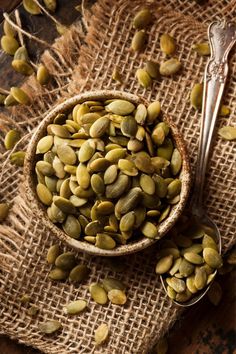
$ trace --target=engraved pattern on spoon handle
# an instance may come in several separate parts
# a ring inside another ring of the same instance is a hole
[[[222,21],[220,22],[212,22],[208,29],[208,34],[211,50],[211,56],[206,66],[204,80],[203,100],[200,137],[198,155],[196,169],[194,190],[192,202],[192,208],[202,210],[202,204],[203,190],[207,165],[209,157],[214,128],[219,110],[222,97],[225,86],[228,73],[228,55],[233,46],[236,42],[236,24],[230,22]]]

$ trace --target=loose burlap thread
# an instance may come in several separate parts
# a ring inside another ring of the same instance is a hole
[[[33,214],[25,197],[22,170],[11,165],[9,161],[9,152],[5,152],[1,135],[0,154],[0,198],[4,201],[12,201],[13,206],[9,216],[4,224],[0,225],[0,296],[1,302],[0,331],[27,344],[38,348],[46,353],[133,353],[147,353],[152,346],[170,327],[182,311],[172,304],[163,291],[158,277],[154,274],[156,246],[129,257],[121,257],[126,267],[124,272],[118,273],[111,269],[107,260],[78,253],[77,257],[81,263],[86,263],[91,269],[89,282],[98,281],[107,276],[112,276],[122,280],[127,284],[128,303],[123,307],[110,304],[103,306],[96,304],[91,300],[86,283],[78,286],[67,283],[53,283],[48,278],[49,267],[44,260],[48,247],[58,241],[46,228],[43,221]],[[206,39],[207,23],[221,15],[233,20],[235,15],[236,1],[209,0],[205,6],[198,6],[195,1],[183,0],[170,0],[166,7],[166,1],[148,2],[155,15],[155,21],[148,31],[149,38],[147,48],[142,55],[134,53],[129,50],[134,30],[132,26],[132,18],[139,8],[144,6],[143,1],[137,0],[131,2],[127,0],[113,1],[99,0],[94,6],[91,12],[86,12],[86,22],[90,25],[86,34],[78,23],[74,24],[67,33],[56,42],[51,49],[44,53],[42,60],[54,74],[54,80],[48,88],[41,88],[32,76],[23,86],[32,98],[33,104],[28,107],[17,107],[12,109],[11,114],[0,116],[0,127],[4,133],[15,126],[24,136],[15,149],[26,148],[32,132],[43,118],[46,111],[54,105],[72,95],[88,90],[105,89],[119,89],[143,96],[149,100],[159,99],[162,103],[163,111],[172,117],[184,136],[187,143],[193,168],[195,163],[199,133],[200,115],[191,108],[189,102],[189,92],[194,83],[201,81],[205,65],[206,59],[191,52],[192,44]],[[224,141],[216,136],[214,148],[207,177],[206,200],[207,211],[218,225],[223,238],[223,250],[224,254],[234,243],[236,206],[235,197],[235,143]],[[178,45],[176,54],[184,66],[180,74],[154,83],[151,89],[144,90],[137,83],[135,76],[136,69],[143,66],[147,58],[161,62],[165,58],[158,48],[159,37],[162,32],[172,33]],[[229,118],[218,118],[219,126],[235,124],[236,60],[234,51],[230,61],[230,74],[223,102],[231,107],[231,114]],[[81,316],[69,317],[63,313],[63,305],[77,298],[87,298],[89,307]],[[47,338],[38,332],[38,324],[47,319],[56,319],[62,322],[63,328],[60,334]],[[103,322],[109,324],[110,334],[108,343],[99,348],[94,347],[94,330]],[[25,306],[18,301],[23,293],[28,293],[39,308],[39,313],[34,319],[28,315]],[[112,72],[115,65],[120,69],[124,84],[120,85],[112,81]],[[67,246],[61,245],[64,250],[70,250]]]

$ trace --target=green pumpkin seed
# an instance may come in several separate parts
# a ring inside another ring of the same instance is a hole
[[[51,215],[55,223],[56,222],[63,223],[66,217],[65,213],[63,213],[61,209],[57,207],[53,202],[51,205]]]
[[[25,152],[23,151],[19,151],[12,153],[10,156],[10,160],[12,164],[19,166],[23,166],[24,164]]]
[[[132,230],[134,226],[135,220],[135,213],[132,211],[122,216],[120,222],[120,226],[119,224],[120,229],[122,232],[126,232]]]
[[[44,65],[40,64],[37,70],[37,74],[36,76],[37,80],[40,84],[41,85],[47,85],[50,80],[51,77],[49,73],[47,68]]]
[[[218,247],[216,243],[213,239],[213,238],[205,234],[202,241],[202,247],[204,248],[208,248],[206,247],[214,249],[217,251],[218,251]]]
[[[19,141],[21,136],[19,131],[15,130],[10,130],[6,135],[4,141],[5,148],[8,150],[12,149],[18,141]]]
[[[202,108],[203,90],[203,84],[195,84],[193,87],[191,92],[190,99],[191,104],[196,110],[200,110]]]
[[[173,255],[168,255],[170,256],[166,256],[160,259],[156,265],[156,266],[155,270],[157,274],[163,274],[169,271],[173,263]]]
[[[197,43],[193,45],[192,46],[192,50],[196,52],[198,52],[196,53],[202,56],[207,56],[211,54],[210,47],[208,42],[204,42],[200,43]]]
[[[111,184],[116,180],[118,172],[117,170],[117,166],[116,165],[112,165],[108,167],[104,174],[104,182],[107,186],[107,184]],[[104,192],[103,190],[102,195]]]
[[[17,40],[13,37],[8,35],[5,35],[1,37],[1,46],[4,52],[10,55],[14,55],[16,51],[19,47],[19,44]]]
[[[203,289],[206,286],[207,282],[207,276],[206,272],[204,268],[196,268],[195,272],[195,276],[194,283],[195,287],[199,290]]]
[[[153,167],[151,158],[148,156],[143,156],[139,155],[134,159],[134,163],[137,169],[145,173],[150,174],[154,172],[154,167]]]
[[[152,79],[151,78],[145,69],[140,69],[142,68],[138,69],[137,68],[136,75],[136,76],[140,85],[145,88],[147,89],[147,88],[151,86],[152,82]]]
[[[171,139],[168,138],[167,137],[161,147],[160,145],[157,150],[157,156],[160,157],[161,157],[167,160],[170,160],[173,152],[173,143]]]
[[[17,33],[15,29],[11,26],[11,24],[5,20],[4,19],[3,26],[3,30],[6,36],[15,37]]]
[[[225,127],[220,128],[218,132],[218,133],[223,139],[228,140],[235,140],[236,138],[236,127],[229,126],[225,126]]]
[[[72,195],[69,200],[70,200],[71,203],[76,207],[80,207],[86,204],[89,201],[85,198],[80,198],[75,195]]]
[[[179,194],[181,190],[181,180],[177,179],[176,179],[170,183],[167,187],[167,196],[168,198],[172,198]]]
[[[103,225],[99,222],[101,221],[96,220],[94,221],[92,221],[86,225],[85,229],[85,233],[86,235],[95,236],[98,234],[96,233],[101,233],[103,230]]]
[[[29,103],[30,99],[28,95],[21,89],[17,87],[11,87],[11,88],[10,92],[12,96],[17,102],[21,104],[25,104],[25,105]]]
[[[74,206],[70,201],[65,198],[58,196],[54,196],[53,200],[55,204],[63,213],[69,214],[73,214],[77,211],[76,210]]]
[[[122,77],[120,72],[118,68],[116,67],[115,67],[112,73],[112,79],[118,82],[122,83],[123,81],[122,82]]]
[[[112,151],[107,152],[107,154],[105,156],[106,159],[112,163],[116,163],[121,159],[125,157],[127,153],[126,149],[122,148],[118,148],[114,149],[110,150]]]
[[[184,258],[188,261],[193,264],[199,265],[203,263],[203,258],[199,255],[195,253],[191,252],[187,252],[184,254]]]
[[[174,289],[168,285],[166,289],[167,289],[167,295],[173,300],[175,300],[176,296],[176,293]]]
[[[80,237],[81,231],[81,226],[77,218],[72,215],[68,215],[65,222],[62,225],[64,232],[71,237],[75,239],[77,239]]]
[[[114,249],[116,245],[116,243],[112,238],[112,237],[106,234],[99,233],[96,237],[96,242],[95,246],[102,249],[109,250]]]
[[[66,173],[64,169],[64,165],[56,155],[55,157],[52,164],[53,170],[54,172],[55,170],[55,174],[58,178],[63,179],[65,177]]]
[[[97,159],[91,162],[90,167],[91,171],[94,172],[102,172],[106,170],[109,166],[110,165],[110,161],[109,161],[105,158],[97,158]]]
[[[152,223],[148,221],[146,221],[141,228],[141,233],[142,231],[143,235],[149,238],[157,238],[158,236],[158,230],[156,226]]]
[[[57,149],[57,154],[60,160],[65,164],[74,165],[76,163],[77,157],[74,151],[70,146],[64,145],[59,145]]]
[[[130,114],[134,111],[135,107],[131,102],[124,100],[118,99],[113,101],[105,107],[108,112],[111,112],[117,115],[125,116]]]
[[[108,292],[114,289],[120,290],[123,291],[125,290],[125,285],[120,281],[116,279],[107,277],[109,278],[102,279],[102,285],[104,289]]]
[[[105,190],[105,186],[102,177],[97,174],[93,174],[91,178],[91,186],[94,192],[98,195],[103,195]]]
[[[173,37],[166,33],[162,35],[161,34],[160,41],[160,47],[162,52],[167,55],[170,55],[174,53],[176,49],[175,41]]]
[[[73,301],[66,305],[63,309],[64,313],[71,315],[77,314],[83,311],[87,306],[87,301],[81,299],[79,300]]]
[[[180,257],[180,251],[176,248],[172,247],[168,247],[163,249],[158,252],[158,256],[162,257],[170,255],[173,255],[174,259],[176,259]]]
[[[94,142],[89,140],[90,141],[85,141],[82,145],[79,151],[79,153],[78,157],[80,162],[85,162],[91,159],[95,152],[95,144]]]
[[[147,61],[145,67],[145,69],[151,78],[154,79],[159,80],[160,78],[159,64],[156,63],[152,61]]]
[[[33,1],[35,0],[23,0],[23,6],[24,8],[29,14],[33,15],[37,15],[41,14],[41,10],[39,6]]]
[[[0,222],[3,222],[7,217],[9,213],[10,207],[8,204],[4,203],[0,203]]]
[[[89,133],[92,138],[98,138],[104,135],[106,132],[108,128],[110,123],[109,119],[105,116],[98,118],[92,125],[90,129]]]
[[[40,183],[39,183],[36,188],[36,192],[38,197],[43,204],[47,205],[51,205],[52,201],[52,193],[50,191],[44,184]]]
[[[134,162],[130,160],[124,159],[120,159],[118,162],[118,168],[126,175],[130,176],[134,176],[138,175],[138,171],[134,164]]]
[[[126,303],[127,299],[126,294],[121,290],[117,289],[113,289],[108,292],[108,297],[110,301],[114,304],[119,305],[124,305]]]
[[[152,139],[155,144],[159,146],[162,145],[165,139],[165,132],[162,126],[158,126],[158,124],[154,129],[152,133]]]
[[[180,153],[178,149],[176,147],[173,151],[171,159],[170,164],[171,173],[175,176],[179,173],[182,165],[182,158]]]
[[[86,279],[87,279],[90,272],[90,269],[85,265],[81,264],[76,266],[70,271],[69,278],[70,281],[80,283]]]
[[[24,60],[16,59],[14,59],[11,64],[14,70],[24,75],[30,76],[31,75],[35,72],[34,71],[32,67],[29,63]]]
[[[223,295],[222,289],[219,283],[215,281],[211,286],[207,294],[210,301],[214,306],[218,306],[222,298],[222,293]]]
[[[193,273],[195,268],[193,264],[187,261],[186,259],[182,259],[182,260],[179,267],[179,272],[182,276],[187,277],[189,276]]]
[[[54,174],[54,170],[53,166],[49,163],[45,161],[38,161],[36,164],[36,166],[37,170],[45,176],[52,176]]]
[[[184,280],[173,277],[171,278],[166,278],[166,281],[169,286],[173,288],[176,293],[183,293],[186,289],[186,285],[184,281]]]
[[[135,114],[135,119],[138,124],[144,125],[147,115],[147,110],[144,104],[139,104],[137,107]]]
[[[147,124],[153,124],[156,120],[160,114],[161,110],[161,105],[159,101],[155,101],[151,103],[150,103],[147,108]]]
[[[133,51],[135,51],[139,52],[144,50],[147,40],[147,35],[143,30],[139,30],[141,31],[136,32],[132,40],[131,47]]]
[[[158,197],[160,198],[164,198],[166,196],[167,192],[167,186],[164,180],[161,176],[155,174],[154,176],[153,174],[153,179],[155,183],[155,191]]]
[[[184,255],[184,254],[189,252],[193,253],[197,253],[197,254],[202,252],[203,248],[201,244],[195,244],[191,245],[192,246],[186,248],[181,251],[181,254]]]
[[[14,60],[21,60],[27,62],[29,62],[29,56],[27,50],[25,46],[20,46],[22,47],[19,47],[16,51],[14,55]]]
[[[124,117],[124,119],[122,121],[120,126],[122,134],[125,136],[130,137],[135,137],[137,130],[137,123],[133,116],[126,116],[128,117]]]
[[[160,74],[164,76],[170,76],[177,73],[181,68],[182,65],[181,64],[179,60],[175,58],[172,58],[168,60],[162,63],[161,62],[160,69]]]
[[[186,279],[186,285],[188,290],[193,294],[195,294],[198,290],[195,285],[195,276],[194,274],[190,276]]]
[[[155,192],[155,183],[153,179],[148,175],[144,174],[143,173],[140,177],[140,186],[144,192],[150,195],[153,195]]]
[[[69,271],[74,268],[76,262],[74,254],[71,252],[66,252],[60,255],[56,258],[55,263],[56,267],[60,268],[60,269]]]
[[[158,220],[159,224],[160,223],[164,220],[166,219],[169,214],[170,210],[170,205],[168,205],[162,212]]]
[[[60,252],[60,248],[58,244],[54,244],[56,245],[52,245],[48,250],[47,255],[47,260],[48,264],[54,264],[57,257],[59,256]]]
[[[47,136],[46,136],[40,139],[37,145],[36,150],[36,154],[43,154],[49,151],[51,148],[53,144],[53,137],[49,135]]]
[[[177,301],[181,303],[183,303],[187,301],[192,297],[192,294],[187,288],[186,291],[182,293],[176,295],[176,301]]]
[[[152,15],[149,9],[141,9],[135,16],[133,22],[133,27],[137,29],[142,29],[147,27],[152,21]]]
[[[4,102],[5,107],[13,106],[18,104],[18,103],[15,99],[10,93],[5,99]]]
[[[173,264],[169,270],[169,274],[173,276],[174,275],[179,271],[179,268],[182,261],[182,258],[179,258],[175,259],[175,260]]]
[[[109,215],[113,213],[114,211],[114,204],[112,202],[108,201],[104,201],[100,203],[97,207],[97,212],[101,215]]]
[[[231,112],[229,107],[228,107],[224,105],[223,104],[220,108],[219,115],[223,117],[228,116],[229,116]]]
[[[57,1],[55,0],[43,0],[44,4],[49,11],[54,12],[56,11],[57,3]]]
[[[218,269],[219,268],[223,265],[222,259],[218,252],[215,249],[211,248],[204,248],[203,251],[203,257],[205,261],[210,267]]]
[[[143,149],[144,146],[142,142],[136,139],[130,139],[127,145],[128,150],[129,150],[133,152],[138,152]]]
[[[106,197],[110,199],[111,198],[117,198],[121,196],[127,188],[129,183],[129,177],[125,175],[119,175],[115,182],[111,184],[106,186]]]
[[[134,209],[140,201],[142,197],[141,189],[139,188],[131,188],[128,193],[119,199],[116,205],[116,210],[121,214],[125,214]]]
[[[68,272],[65,270],[63,270],[59,268],[54,268],[54,269],[50,271],[49,276],[50,279],[53,280],[66,280],[68,276]]]
[[[107,325],[108,324],[101,324],[95,331],[95,341],[96,345],[100,345],[104,343],[107,339],[109,334],[109,329]]]
[[[47,129],[48,131],[48,133],[50,133],[57,136],[57,137],[64,138],[70,138],[71,136],[68,130],[63,126],[56,124],[50,124]]]
[[[85,164],[80,163],[77,168],[76,173],[77,181],[79,185],[80,186],[84,189],[87,189],[90,185],[90,175]]]
[[[86,236],[85,235],[84,240],[90,243],[95,244],[96,242],[96,237],[94,236]]]
[[[56,332],[62,328],[62,326],[60,322],[55,320],[51,320],[43,323],[40,323],[38,329],[39,327],[39,331],[45,334],[51,334]],[[27,1],[25,0],[22,2]]]
[[[89,287],[89,289],[91,296],[95,302],[99,304],[104,305],[107,303],[108,299],[106,291],[104,290],[102,286],[97,283],[92,283]]]

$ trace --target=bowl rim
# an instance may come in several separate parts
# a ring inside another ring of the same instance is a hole
[[[172,207],[171,212],[167,218],[159,225],[159,235],[157,239],[151,239],[144,236],[135,242],[131,242],[125,245],[120,245],[112,250],[107,250],[101,249],[92,244],[72,238],[61,229],[50,221],[47,215],[46,208],[38,199],[35,189],[36,185],[33,180],[36,154],[35,154],[37,142],[44,136],[47,127],[58,113],[65,112],[77,104],[88,100],[124,99],[131,101],[135,104],[144,103],[147,105],[147,99],[124,91],[112,90],[98,90],[96,91],[89,91],[73,96],[49,110],[44,118],[33,133],[27,148],[24,164],[24,180],[26,196],[30,203],[32,211],[43,220],[46,227],[63,242],[67,243],[70,246],[79,251],[98,256],[119,256],[131,254],[144,249],[152,245],[165,235],[173,226],[183,211],[188,198],[191,182],[191,176],[189,159],[185,143],[183,138],[176,126],[170,118],[163,114],[163,120],[169,124],[174,141],[180,152],[182,157],[182,168],[180,176],[182,187],[180,195],[180,201]]]

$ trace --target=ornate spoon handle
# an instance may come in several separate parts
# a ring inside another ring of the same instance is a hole
[[[201,125],[199,148],[196,169],[194,190],[192,204],[192,208],[199,211],[202,209],[202,205],[203,189],[207,165],[209,157],[211,143],[214,129],[223,93],[225,86],[228,73],[228,55],[233,46],[236,42],[236,24],[229,22],[224,21],[220,22],[212,22],[208,29],[208,34],[211,50],[211,56],[208,62],[205,70],[204,81],[203,99]]]

